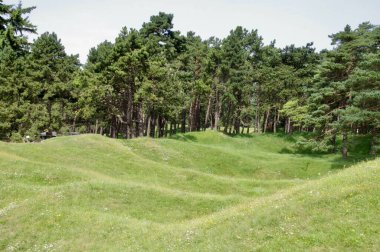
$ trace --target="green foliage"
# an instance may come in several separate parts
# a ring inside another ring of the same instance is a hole
[[[23,138],[20,133],[16,132],[13,132],[10,137],[11,142],[17,143],[21,143],[23,142]]]
[[[220,130],[230,134],[239,134],[243,132],[277,132],[281,130],[288,134],[298,131],[313,132],[314,139],[299,142],[300,148],[319,151],[337,151],[336,136],[354,133],[372,136],[371,153],[376,154],[377,137],[380,123],[379,92],[379,27],[368,22],[360,24],[356,29],[346,26],[343,31],[330,35],[334,49],[317,53],[311,42],[299,47],[291,45],[280,48],[276,47],[275,40],[266,45],[257,30],[249,30],[238,25],[225,39],[211,38],[204,40],[191,31],[184,35],[174,29],[174,15],[162,12],[154,15],[138,29],[123,27],[114,42],[105,41],[90,50],[86,64],[81,69],[77,56],[67,55],[61,41],[55,33],[44,33],[31,44],[26,43],[25,33],[35,33],[35,28],[26,17],[34,8],[24,8],[20,5],[7,5],[0,3],[0,37],[2,41],[0,59],[0,139],[8,140],[12,132],[28,133],[37,139],[40,131],[78,131],[78,125],[85,125],[82,131],[106,134],[111,137],[133,138],[142,136],[163,137],[177,132],[198,131],[208,128]],[[349,139],[343,138],[342,151],[346,154]]]
[[[309,113],[308,114],[309,110],[307,105],[301,106],[299,105],[299,101],[297,100],[290,100],[284,104],[282,109],[279,112],[283,114],[292,120],[294,124],[294,126],[300,126],[305,122],[308,117]]]
[[[299,152],[304,153],[328,153],[334,150],[334,146],[332,144],[331,139],[325,138],[321,140],[313,139],[315,138],[310,138],[300,137],[297,141],[295,145],[295,146]]]
[[[27,38],[24,33],[36,33],[36,27],[28,21],[28,17],[23,17],[30,13],[36,7],[31,7],[23,8],[21,2],[17,5],[9,5],[3,4],[3,1],[0,1],[0,49],[3,50],[7,47],[9,47],[16,51],[23,50],[27,49]]]

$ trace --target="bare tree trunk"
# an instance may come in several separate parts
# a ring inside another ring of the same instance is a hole
[[[200,131],[201,127],[201,118],[200,114],[201,110],[201,105],[199,97],[197,100],[196,113],[196,130],[199,131]]]
[[[234,132],[235,134],[239,134],[240,132],[240,124],[241,126],[240,114],[241,112],[239,107],[237,110],[237,115],[235,119],[234,117],[234,124],[233,122],[234,128]]]
[[[343,139],[342,140],[342,157],[343,159],[347,159],[348,153],[348,136],[346,131],[344,131],[342,135]]]
[[[177,132],[177,124],[178,123],[174,122],[174,126],[172,134],[176,134]]]
[[[221,104],[219,94],[219,92],[216,92],[216,107],[214,117],[215,117],[214,122],[214,129],[217,130],[218,130],[219,126],[220,117],[221,109]]]
[[[292,132],[291,120],[289,116],[286,120],[285,133],[287,134],[291,134]]]
[[[164,125],[164,134],[166,138],[168,135],[168,122],[165,122]],[[170,131],[171,133],[171,130]]]
[[[149,115],[147,118],[147,123],[146,136],[151,137],[151,133],[150,135],[151,131],[151,118]]]
[[[231,108],[232,106],[230,101],[228,104],[228,107],[226,119],[224,125],[225,123],[224,128],[224,132],[226,135],[229,131],[229,134],[231,134],[231,128],[230,130],[231,120],[231,112],[232,108]]]
[[[217,109],[216,109],[214,117],[215,117],[214,121],[214,125],[213,129],[215,130],[219,130],[218,129],[220,118],[220,107],[218,103]]]
[[[186,109],[183,109],[182,112],[182,117],[181,128],[181,132],[184,133],[186,132]]]
[[[370,155],[376,155],[377,151],[377,133],[375,128],[374,127],[371,131],[371,137],[372,135],[371,142]]]
[[[149,135],[153,138],[155,137],[156,127],[156,116],[157,115],[153,114],[150,121],[151,121],[150,126],[150,130]]]
[[[77,113],[75,113],[75,114],[72,127],[72,131],[75,132],[76,122],[77,117]]]
[[[139,123],[139,127],[137,128],[139,128],[138,132],[139,130],[139,135],[137,136],[141,137],[144,136],[144,130],[146,123],[145,125],[144,119],[145,121],[145,116],[142,109],[142,104],[140,104],[139,111],[139,118],[140,122]]]
[[[142,128],[143,128],[142,117],[141,107],[141,103],[138,103],[137,106],[134,106],[134,111],[133,116],[134,120],[134,134],[133,132],[134,137],[138,137],[143,135]]]
[[[48,119],[49,117],[48,122],[48,130],[51,131],[52,117],[51,112],[52,106],[52,102],[51,104],[50,98],[47,103]]]
[[[117,117],[115,116],[113,116],[111,125],[110,126],[110,134],[111,138],[116,138],[117,136],[116,127],[117,127],[116,123],[117,125]]]
[[[289,117],[289,128],[288,133],[291,134],[293,133],[293,129],[291,120]]]
[[[232,121],[232,125],[231,123],[229,129],[229,134],[232,134],[233,125],[235,124],[235,117]]]
[[[94,133],[97,134],[98,130],[98,119],[96,119],[96,121]]]
[[[201,126],[200,119],[200,102],[198,97],[196,97],[194,101],[191,104],[189,111],[189,131],[199,131]]]
[[[257,112],[256,117],[256,131],[257,133],[261,133],[261,117],[259,113],[260,112]]]
[[[159,133],[160,129],[160,119],[159,121],[160,116],[157,116],[155,124],[155,137],[159,138],[160,136],[160,131]]]
[[[264,129],[263,131],[265,134],[268,126],[268,121],[270,112],[270,108],[268,108],[265,118]]]
[[[337,134],[335,129],[332,135],[332,143],[333,147],[332,152],[335,153],[337,152],[337,140],[336,142]]]
[[[276,133],[277,133],[277,125],[278,121],[277,117],[278,119],[278,114],[279,114],[278,110],[275,110],[274,116],[273,119],[273,132]]]
[[[211,93],[208,100],[208,103],[206,113],[204,128],[206,129],[210,115],[211,103],[212,97]]]
[[[256,125],[256,129],[257,133],[261,133],[261,129],[260,116],[260,105],[261,107],[259,96],[260,98],[260,89],[258,89],[258,93],[256,103],[256,113],[255,117]]]
[[[165,136],[165,126],[166,122],[164,118],[161,116],[159,116],[158,125],[159,129],[158,127],[158,134],[160,138]]]

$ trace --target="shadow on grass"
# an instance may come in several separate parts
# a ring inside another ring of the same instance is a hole
[[[337,153],[325,152],[317,152],[309,150],[304,150],[300,149],[295,146],[297,142],[300,138],[310,138],[314,136],[312,133],[308,133],[304,132],[301,133],[297,132],[292,134],[276,133],[268,133],[262,134],[254,133],[246,134],[248,133],[240,134],[231,134],[220,131],[218,131],[226,136],[233,138],[254,138],[258,136],[269,136],[281,139],[291,144],[289,147],[284,147],[276,153],[283,154],[288,154],[301,155],[307,157],[320,159],[325,158],[331,158],[335,155],[331,162],[331,169],[342,169],[346,167],[349,167],[357,163],[374,159],[375,157],[369,155],[370,142],[370,138],[367,136],[351,135],[349,142],[349,156],[345,161],[340,155],[340,151],[341,141],[338,137],[337,141],[338,149]],[[193,134],[188,132],[189,133],[178,133],[171,136],[168,138],[187,142],[198,142],[197,136]]]
[[[196,142],[198,141],[197,137],[188,133],[179,133],[175,134],[169,137],[170,139],[183,141],[190,142]]]
[[[252,134],[233,134],[223,133],[224,135],[235,138],[252,138],[255,136]]]
[[[365,162],[376,159],[376,157],[375,156],[363,155],[354,155],[350,156],[350,154],[346,160],[345,160],[341,157],[337,157],[332,161],[331,168],[332,170],[337,169],[342,169],[347,168],[354,165],[358,163]]]

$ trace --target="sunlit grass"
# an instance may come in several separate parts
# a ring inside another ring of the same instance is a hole
[[[248,251],[257,249],[270,250],[325,250],[331,248],[338,250],[379,250],[380,230],[380,164],[377,160],[344,169],[353,163],[341,161],[338,154],[318,155],[298,154],[289,139],[280,135],[256,135],[231,137],[218,133],[208,131],[174,136],[168,139],[150,139],[116,140],[94,135],[85,135],[52,139],[38,144],[14,144],[0,143],[0,250],[61,251],[117,251],[126,250],[165,251]]]

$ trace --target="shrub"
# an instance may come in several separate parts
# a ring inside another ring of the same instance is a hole
[[[23,141],[23,139],[20,133],[18,132],[13,132],[10,137],[11,142],[20,143],[24,142]]]

